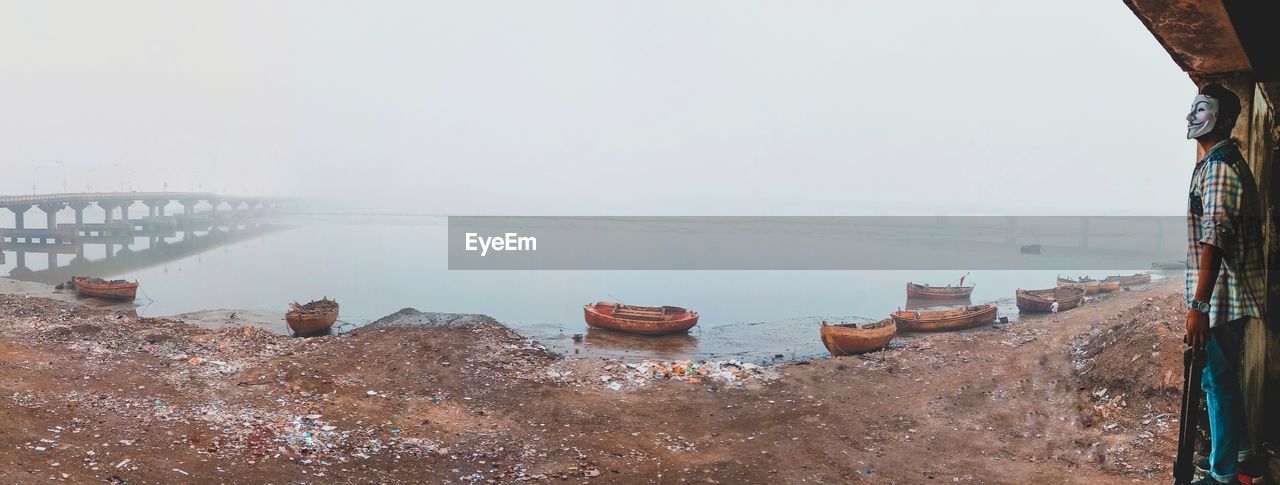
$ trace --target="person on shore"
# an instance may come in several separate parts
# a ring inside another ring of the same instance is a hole
[[[1052,320],[1056,323],[1058,320],[1059,304],[1057,300],[1053,300],[1050,305],[1050,309],[1052,316]]]
[[[1231,132],[1241,111],[1241,100],[1230,90],[1219,84],[1208,84],[1195,97],[1189,114],[1187,138],[1195,140],[1202,156],[1194,167],[1190,183],[1188,209],[1188,252],[1185,295],[1188,306],[1186,318],[1186,344],[1205,351],[1205,363],[1200,384],[1206,397],[1211,437],[1207,476],[1195,483],[1205,485],[1238,483],[1238,472],[1249,479],[1255,475],[1244,468],[1252,454],[1245,422],[1242,391],[1238,377],[1245,324],[1249,318],[1261,318],[1262,276],[1263,272],[1259,202],[1251,172]]]

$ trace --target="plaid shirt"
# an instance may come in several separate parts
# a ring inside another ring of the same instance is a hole
[[[1264,274],[1260,209],[1255,183],[1248,166],[1234,141],[1228,140],[1215,144],[1196,165],[1190,184],[1188,222],[1188,255],[1186,281],[1186,298],[1188,302],[1194,299],[1200,263],[1202,244],[1208,244],[1222,249],[1223,264],[1210,300],[1209,323],[1214,326],[1248,316],[1261,318]]]

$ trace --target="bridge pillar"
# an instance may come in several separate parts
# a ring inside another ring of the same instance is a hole
[[[50,230],[56,229],[57,224],[56,221],[56,216],[57,212],[64,208],[66,204],[60,203],[49,203],[47,204],[41,204],[38,206],[42,211],[46,213],[46,228]]]
[[[199,202],[198,200],[184,199],[183,200],[179,200],[179,202],[183,207],[183,214],[187,216],[193,215],[195,211],[195,207]]]
[[[116,203],[103,201],[98,201],[97,205],[103,209],[105,214],[104,217],[104,224],[109,224],[112,222],[114,209],[116,207]]]
[[[75,213],[75,225],[81,225],[84,223],[83,216],[83,212],[85,208],[87,208],[89,204],[85,202],[72,202],[67,204]]]
[[[34,206],[32,205],[24,205],[10,206],[5,207],[15,214],[15,229],[25,229],[24,218],[24,214]]]

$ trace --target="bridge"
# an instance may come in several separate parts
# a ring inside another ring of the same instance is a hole
[[[75,225],[84,225],[84,210],[92,204],[102,208],[106,214],[102,224],[112,224],[118,209],[122,220],[129,220],[129,208],[140,203],[148,207],[150,217],[165,217],[166,208],[176,202],[183,207],[182,216],[194,216],[202,202],[214,213],[224,206],[233,211],[272,208],[286,200],[281,198],[269,197],[223,195],[201,192],[109,192],[104,193],[71,193],[13,196],[0,196],[0,207],[13,212],[15,221],[13,229],[26,229],[25,214],[33,208],[38,208],[46,214],[46,229],[52,230],[59,226],[56,221],[57,213],[68,208],[75,213]]]
[[[11,277],[41,276],[41,280],[66,276],[58,268],[58,255],[73,255],[72,269],[80,269],[90,262],[83,259],[85,244],[100,244],[105,246],[108,259],[116,259],[117,246],[122,254],[130,254],[129,247],[140,237],[148,239],[149,254],[181,255],[179,248],[207,248],[213,242],[225,242],[236,238],[204,236],[223,234],[250,235],[261,234],[270,214],[288,201],[277,197],[232,196],[200,192],[123,192],[119,193],[70,193],[14,196],[0,196],[0,207],[14,214],[13,228],[0,227],[0,264],[5,264],[4,251],[16,253],[17,265],[10,273]],[[48,269],[34,273],[25,268],[27,252],[48,254]],[[36,207],[46,215],[44,228],[27,227],[26,214]],[[131,211],[138,203],[148,208],[147,216],[132,217]],[[85,212],[91,205],[103,209],[92,213],[98,221],[87,221]],[[57,215],[67,209],[74,213],[73,223],[66,216],[60,224]],[[183,208],[172,215],[165,213],[173,203]],[[181,244],[171,249],[161,249],[173,244],[170,240],[178,237]],[[97,265],[120,266],[121,260]],[[130,258],[134,265],[142,260],[155,258]]]

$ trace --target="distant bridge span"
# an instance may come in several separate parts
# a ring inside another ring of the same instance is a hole
[[[0,207],[12,211],[15,216],[15,229],[25,229],[25,213],[35,206],[46,213],[48,229],[56,228],[56,213],[68,207],[75,212],[75,224],[84,225],[83,210],[91,204],[101,207],[106,213],[103,223],[111,224],[116,209],[120,209],[121,219],[128,219],[127,208],[139,202],[149,207],[151,217],[165,217],[165,207],[176,201],[184,207],[183,215],[192,216],[198,203],[207,203],[214,212],[225,204],[233,211],[243,208],[251,209],[272,208],[287,200],[279,197],[226,195],[204,192],[99,192],[95,193],[70,193],[0,196]]]

